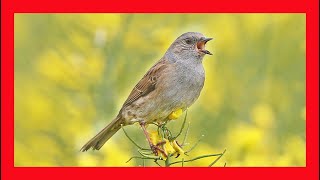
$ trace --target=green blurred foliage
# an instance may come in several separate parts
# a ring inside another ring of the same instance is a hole
[[[83,14],[15,14],[15,30],[14,34],[15,52],[14,96],[15,112],[14,160],[15,166],[140,166],[142,161],[137,160],[125,163],[131,156],[137,155],[137,150],[120,130],[100,151],[79,153],[80,147],[115,117],[122,104],[135,84],[143,75],[164,53],[169,46],[180,34],[190,31],[198,31],[209,37],[216,38],[206,46],[215,55],[205,57],[206,80],[204,88],[198,101],[189,109],[188,120],[191,124],[188,141],[191,145],[204,133],[204,139],[191,154],[195,156],[206,154],[219,153],[226,149],[226,153],[216,165],[221,166],[226,162],[228,166],[306,166],[305,118],[305,14],[299,14]],[[125,129],[142,145],[147,146],[142,132],[137,124]],[[191,166],[204,166],[210,164],[212,158],[185,164]],[[168,127],[177,133],[183,118],[169,123]],[[151,161],[146,165],[154,165]]]

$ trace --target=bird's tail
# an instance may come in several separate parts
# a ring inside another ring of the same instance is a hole
[[[103,129],[95,136],[84,145],[84,146],[79,150],[83,152],[88,150],[91,148],[94,150],[98,150],[114,135],[121,127],[121,117],[119,116],[116,118],[109,124]]]

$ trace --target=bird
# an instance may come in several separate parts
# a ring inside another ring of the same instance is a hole
[[[118,115],[105,127],[82,147],[80,151],[84,152],[90,149],[98,150],[123,126],[139,123],[153,152],[160,150],[157,146],[152,144],[148,133],[146,129],[147,124],[156,123],[160,124],[169,121],[172,114],[177,111],[185,111],[197,100],[204,85],[205,79],[205,72],[202,61],[205,55],[212,55],[211,51],[205,50],[205,44],[214,38],[206,38],[202,33],[196,32],[186,32],[179,36],[169,47],[162,57],[151,67],[134,87],[119,111]]]

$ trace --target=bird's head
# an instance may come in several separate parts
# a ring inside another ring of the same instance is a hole
[[[213,54],[209,51],[205,49],[205,46],[208,41],[212,40],[212,38],[206,38],[203,34],[196,32],[187,32],[178,37],[171,45],[167,51],[167,53],[173,54],[175,57],[183,59],[191,59],[202,60],[203,58],[206,54],[211,55]]]

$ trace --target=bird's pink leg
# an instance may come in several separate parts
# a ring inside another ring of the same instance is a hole
[[[146,129],[145,122],[141,122],[139,123],[142,128],[145,135],[149,144],[151,149],[155,155],[158,155],[158,151],[160,151],[163,155],[167,157],[167,154],[161,149],[156,145],[152,144],[149,134]]]

